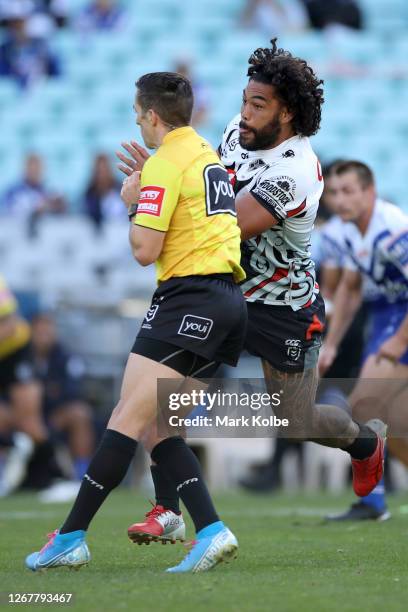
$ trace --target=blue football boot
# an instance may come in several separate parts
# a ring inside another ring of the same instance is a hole
[[[201,530],[197,535],[197,539],[192,543],[193,547],[179,565],[165,570],[170,573],[198,572],[207,571],[214,567],[222,561],[228,562],[237,556],[238,544],[237,540],[233,533],[219,521]]]
[[[36,571],[65,566],[70,568],[79,569],[80,567],[89,563],[91,556],[87,545],[85,541],[85,531],[80,530],[60,535],[58,530],[56,530],[48,535],[49,540],[39,552],[35,552],[27,556],[25,562],[27,568]]]

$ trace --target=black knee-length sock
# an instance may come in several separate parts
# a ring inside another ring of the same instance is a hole
[[[94,516],[109,494],[123,479],[135,454],[137,442],[124,434],[108,429],[104,434],[100,444],[83,478],[79,492],[70,513],[60,531],[61,534],[79,530],[86,530]]]
[[[151,473],[154,485],[156,504],[162,506],[166,509],[171,510],[176,514],[180,514],[179,497],[176,486],[163,469],[158,465],[150,465]]]
[[[219,520],[218,516],[203,478],[200,464],[196,456],[181,437],[172,437],[164,440],[155,446],[151,454],[152,459],[171,479],[176,486],[176,490],[191,516],[197,532],[210,524]]]

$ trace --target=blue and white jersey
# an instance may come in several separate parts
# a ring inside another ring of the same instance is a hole
[[[336,215],[332,217],[322,225],[319,232],[321,241],[321,264],[329,268],[343,268],[346,255],[345,246],[345,238],[344,233],[345,225],[339,216]]]
[[[369,299],[373,302],[373,306],[399,303],[408,305],[408,216],[396,206],[377,198],[367,230],[363,236],[356,225],[352,223],[344,223],[344,238],[346,253],[344,268],[359,271],[364,279],[372,286],[374,294]]]

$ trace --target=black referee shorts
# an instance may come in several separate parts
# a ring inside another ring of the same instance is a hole
[[[254,302],[247,302],[248,316],[248,324],[245,348],[248,352],[265,360],[279,371],[297,373],[315,367],[322,342],[322,336],[325,324],[325,312],[324,301],[319,293],[311,306],[295,311],[290,306],[277,306]]]
[[[147,349],[149,340],[160,341],[166,344],[163,349],[168,352],[174,346],[174,353],[179,349],[183,349],[192,355],[202,359],[198,362],[204,365],[209,362],[221,363],[236,366],[245,341],[247,321],[247,312],[245,300],[240,287],[233,282],[232,275],[226,274],[216,274],[204,276],[197,275],[173,278],[161,283],[155,292],[136,339],[132,351],[174,367],[163,359],[159,359],[159,352],[155,348],[153,352]]]

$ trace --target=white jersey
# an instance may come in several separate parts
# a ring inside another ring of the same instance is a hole
[[[347,257],[347,251],[345,241],[350,224],[343,222],[339,216],[333,216],[321,226],[320,231],[321,246],[320,247],[320,258],[321,264],[328,268],[344,268]],[[380,298],[380,293],[376,285],[370,277],[364,276],[362,280],[362,286],[363,300],[366,302],[372,302]]]
[[[367,230],[363,236],[356,225],[352,223],[345,223],[345,242],[346,252],[345,267],[349,269],[359,271],[364,279],[368,279],[375,288],[375,295],[371,296],[371,300],[388,303],[403,302],[408,302],[408,216],[396,206],[377,198]]]
[[[290,306],[294,311],[312,304],[318,293],[314,264],[310,256],[310,243],[313,226],[323,188],[323,180],[319,163],[308,138],[295,136],[269,150],[247,151],[239,145],[239,123],[242,117],[238,114],[226,128],[220,148],[221,159],[231,174],[235,192],[246,190],[277,219],[278,223],[261,234],[242,243],[242,264],[248,277],[241,285],[247,301],[273,305]]]
[[[337,216],[333,216],[320,227],[321,251],[321,264],[329,268],[344,268],[345,254],[344,231],[345,223]]]

